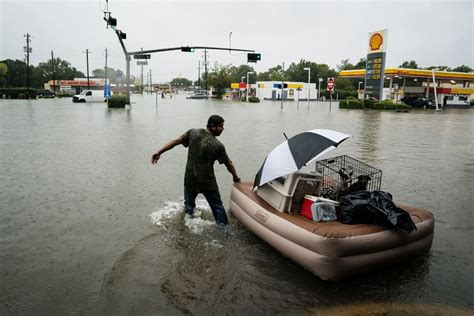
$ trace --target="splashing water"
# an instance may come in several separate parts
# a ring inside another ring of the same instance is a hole
[[[199,234],[207,227],[215,225],[211,210],[207,202],[204,198],[196,198],[196,206],[193,217],[186,215],[184,217],[184,224],[192,233]],[[182,200],[178,202],[174,201],[169,201],[165,202],[165,206],[157,208],[154,212],[149,215],[151,222],[164,229],[167,230],[166,225],[168,223],[174,218],[184,213]]]

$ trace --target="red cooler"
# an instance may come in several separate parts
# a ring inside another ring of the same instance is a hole
[[[313,220],[311,208],[311,205],[316,201],[317,197],[309,195],[305,195],[302,206],[300,211],[300,215],[304,216],[312,220]]]

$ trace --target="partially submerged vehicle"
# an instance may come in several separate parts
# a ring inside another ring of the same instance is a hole
[[[102,90],[83,90],[81,93],[73,96],[72,102],[77,103],[81,103],[88,102],[86,103],[95,102],[107,102],[108,97],[104,96],[104,91]]]
[[[277,177],[262,184],[258,183],[263,165],[254,182],[235,183],[230,194],[230,210],[234,217],[250,230],[277,250],[320,278],[326,280],[337,280],[383,267],[428,251],[431,247],[434,233],[434,219],[432,213],[424,209],[403,205],[397,205],[410,214],[409,215],[417,228],[410,232],[399,231],[372,224],[344,224],[339,221],[317,222],[301,214],[306,196],[321,196],[322,192],[338,182],[323,171],[294,171],[283,177]],[[267,157],[266,162],[270,159],[271,154]]]

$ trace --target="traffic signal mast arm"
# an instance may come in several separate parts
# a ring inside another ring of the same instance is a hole
[[[244,49],[228,48],[215,47],[197,46],[183,46],[179,47],[165,48],[160,49],[146,50],[141,51],[143,50],[132,52],[127,53],[131,55],[139,54],[143,54],[159,52],[171,51],[175,50],[188,51],[192,51],[197,49],[218,50],[232,51],[251,52],[256,52],[253,50]]]

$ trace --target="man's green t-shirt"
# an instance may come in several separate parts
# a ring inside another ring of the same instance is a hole
[[[184,185],[185,189],[201,192],[217,191],[218,187],[213,167],[216,160],[221,164],[228,162],[229,159],[225,150],[225,146],[213,135],[205,129],[191,129],[181,136],[183,141],[183,145],[188,148],[188,155],[185,174]]]

